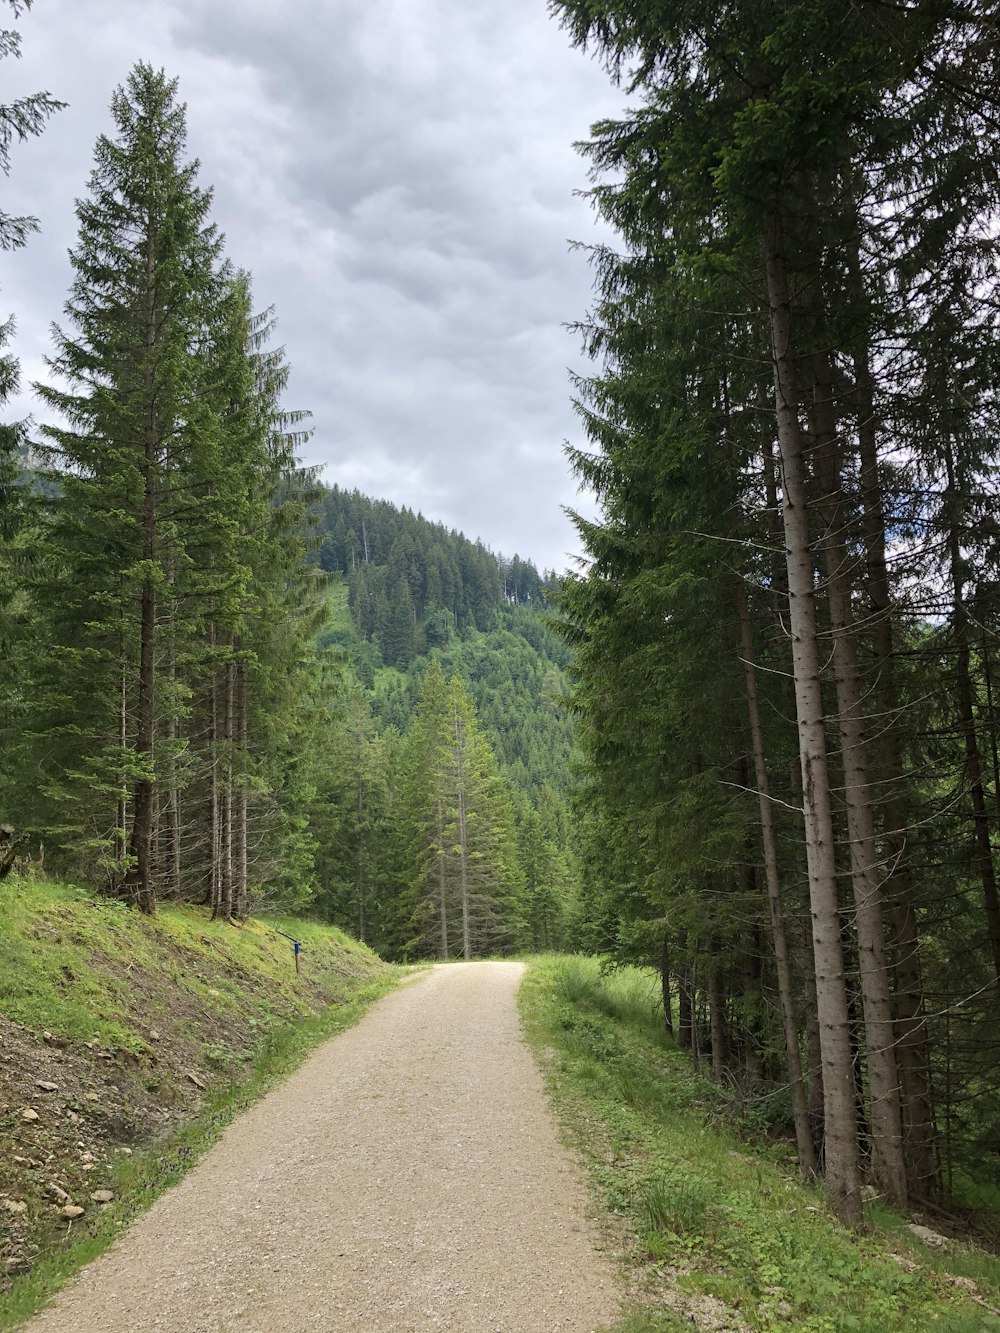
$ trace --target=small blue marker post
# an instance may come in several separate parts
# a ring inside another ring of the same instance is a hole
[[[302,947],[301,942],[285,932],[276,929],[276,933],[291,941],[294,947],[294,958],[296,972],[299,976],[301,971],[300,964],[300,954]]]

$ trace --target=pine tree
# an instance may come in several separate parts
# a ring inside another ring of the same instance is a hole
[[[204,445],[203,374],[199,354],[206,313],[217,287],[219,238],[207,219],[211,196],[196,184],[197,164],[185,161],[185,111],[176,99],[176,82],[140,63],[111,101],[117,136],[98,139],[89,197],[78,204],[79,239],[71,255],[75,276],[66,310],[70,331],[57,329],[52,369],[69,387],[38,386],[43,399],[69,423],[44,428],[56,460],[58,493],[47,533],[55,679],[49,682],[47,731],[58,740],[58,768],[49,776],[50,792],[69,813],[61,816],[68,844],[104,863],[113,882],[124,879],[142,911],[155,907],[154,861],[157,773],[156,743],[161,606],[183,543],[169,505]]]
[[[426,673],[402,760],[405,887],[395,905],[395,947],[398,952],[469,958],[513,945],[524,934],[523,878],[517,855],[512,806],[496,760],[479,725],[467,687],[457,674],[448,683],[435,660]]]

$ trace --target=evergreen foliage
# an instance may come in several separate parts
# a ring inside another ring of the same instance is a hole
[[[963,1170],[999,1168],[995,1090],[1000,924],[996,874],[996,716],[993,702],[995,469],[996,178],[981,144],[996,128],[991,89],[999,50],[992,10],[913,4],[887,25],[882,5],[858,4],[850,16],[811,5],[668,6],[552,0],[573,41],[593,48],[638,96],[621,120],[597,123],[588,145],[595,206],[621,243],[594,249],[597,309],[580,333],[598,367],[578,385],[578,407],[594,451],[570,456],[603,505],[599,521],[577,520],[591,563],[560,595],[576,660],[572,698],[586,760],[579,809],[585,841],[581,938],[625,958],[658,964],[676,1040],[749,1098],[787,1085],[803,1174],[820,1164],[837,1215],[857,1225],[864,1178],[899,1207],[954,1193]],[[963,964],[944,962],[942,932]]]
[[[396,955],[470,956],[564,938],[576,883],[566,807],[571,727],[556,698],[565,687],[566,651],[540,618],[555,579],[402,509],[319,485],[297,462],[306,415],[283,407],[289,372],[271,311],[254,313],[251,276],[228,261],[196,163],[186,157],[186,114],[173,79],[140,63],[112,99],[113,132],[99,138],[88,194],[78,205],[79,231],[64,325],[54,330],[53,383],[37,387],[51,419],[42,427],[44,469],[14,470],[12,448],[26,437],[14,427],[2,462],[6,546],[0,586],[5,616],[17,623],[4,695],[9,761],[0,779],[0,811],[18,827],[22,855],[35,846],[51,870],[72,874],[151,913],[162,899],[190,900],[235,923],[261,908],[312,909]],[[3,385],[12,390],[17,368],[6,362]],[[427,929],[438,908],[451,925]]]
[[[416,655],[447,644],[454,635],[491,629],[500,606],[547,607],[556,581],[554,573],[539,574],[534,565],[516,555],[510,560],[493,554],[484,545],[404,508],[335,487],[323,489],[321,523],[323,534],[318,559],[324,571],[341,573],[347,581],[355,622],[361,637],[379,647],[385,664],[405,669]]]
[[[185,158],[186,124],[173,80],[140,63],[111,102],[115,134],[99,138],[89,194],[78,206],[79,240],[70,255],[75,277],[51,365],[60,383],[38,387],[55,420],[43,428],[49,469],[33,492],[33,520],[22,540],[32,558],[19,592],[32,621],[31,665],[2,803],[27,838],[45,843],[51,867],[82,876],[152,912],[159,896],[200,899],[224,917],[242,918],[266,896],[292,906],[311,897],[314,848],[304,813],[314,792],[299,755],[323,706],[314,699],[319,676],[314,639],[324,611],[318,574],[308,561],[314,483],[296,464],[301,416],[280,406],[289,373],[281,350],[269,346],[273,317],[253,314],[249,278],[226,263],[195,164]]]

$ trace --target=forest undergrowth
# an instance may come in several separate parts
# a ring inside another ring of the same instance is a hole
[[[1000,1259],[964,1238],[947,1237],[941,1249],[931,1249],[906,1228],[911,1221],[872,1201],[866,1207],[865,1231],[854,1235],[833,1220],[818,1186],[805,1186],[798,1179],[793,1144],[763,1132],[753,1114],[737,1120],[732,1100],[697,1070],[664,1033],[656,973],[633,967],[604,972],[597,958],[544,956],[533,959],[520,994],[527,1035],[535,1045],[567,1139],[583,1155],[611,1246],[621,1247],[634,1306],[614,1333],[651,1333],[693,1327],[722,1330],[800,1330],[804,1333],[916,1333],[930,1328],[960,1333],[1000,1331]]]

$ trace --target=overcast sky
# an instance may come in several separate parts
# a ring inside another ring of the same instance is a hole
[[[202,160],[202,183],[215,186],[215,214],[234,262],[253,271],[258,306],[274,303],[293,375],[288,404],[313,411],[315,432],[305,459],[324,466],[324,479],[418,509],[500,549],[562,570],[576,539],[559,506],[581,503],[561,449],[566,438],[579,442],[566,367],[579,364],[578,340],[562,326],[586,313],[591,277],[583,255],[568,252],[567,239],[595,239],[590,207],[572,192],[586,185],[585,164],[571,148],[595,119],[618,113],[623,99],[596,62],[573,48],[539,0],[146,0],[39,0],[21,23],[23,59],[4,63],[4,99],[43,88],[71,105],[54,117],[42,138],[16,147],[3,208],[38,215],[44,228],[25,250],[4,257],[0,308],[16,314],[24,382],[44,377],[49,323],[60,316],[70,278],[66,252],[75,235],[74,200],[85,192],[96,135],[109,128],[109,96],[136,60],[145,59],[180,77],[192,152]]]

